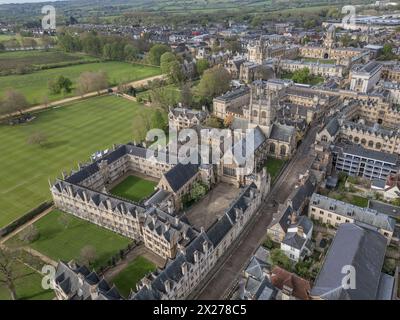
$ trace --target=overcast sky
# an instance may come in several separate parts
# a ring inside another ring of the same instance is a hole
[[[0,0],[0,6],[1,4],[14,3],[26,3],[30,2],[29,3],[39,2],[56,1],[60,1],[58,0]]]

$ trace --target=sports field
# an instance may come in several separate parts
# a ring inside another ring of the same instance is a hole
[[[141,280],[145,275],[155,270],[156,266],[151,262],[145,258],[139,255],[135,260],[131,261],[125,269],[124,269],[110,281],[115,284],[119,291],[123,296],[127,298],[129,294],[131,289],[136,290],[136,286],[137,282]]]
[[[134,117],[140,114],[152,115],[155,111],[138,103],[114,96],[103,96],[89,99],[66,106],[41,112],[36,119],[27,124],[14,126],[0,125],[0,138],[2,149],[0,156],[0,161],[2,168],[0,183],[0,227],[4,226],[42,202],[50,198],[48,178],[60,177],[63,170],[68,171],[77,167],[78,162],[84,162],[89,160],[90,155],[97,151],[109,148],[115,143],[126,143],[135,139],[132,128]],[[48,140],[41,146],[27,144],[27,139],[35,132],[40,132],[47,136]]]
[[[58,210],[54,210],[36,222],[34,224],[39,232],[39,239],[28,245],[32,248],[46,255],[56,261],[62,260],[67,262],[71,260],[79,261],[81,249],[86,246],[92,246],[95,250],[96,260],[92,267],[96,269],[101,266],[104,266],[113,255],[118,254],[121,249],[125,249],[131,241],[131,240],[94,224],[70,215],[67,216],[69,220],[67,224],[60,222],[60,217],[63,213]],[[8,241],[6,245],[14,246],[20,244],[18,235]]]
[[[92,63],[38,71],[29,74],[0,76],[0,99],[7,88],[12,88],[21,92],[25,95],[29,103],[34,104],[41,104],[46,96],[51,101],[58,100],[69,96],[73,96],[77,94],[75,88],[67,95],[60,94],[54,95],[49,95],[48,84],[49,80],[54,79],[61,75],[69,78],[73,82],[73,86],[76,87],[76,81],[83,72],[92,71],[103,71],[107,73],[110,85],[116,85],[122,82],[126,82],[139,80],[160,74],[160,68],[136,64],[132,64],[124,62],[101,62],[97,63]]]
[[[110,193],[136,202],[139,202],[149,196],[154,192],[154,188],[157,184],[156,182],[148,180],[143,179],[136,176],[129,176],[111,190]]]

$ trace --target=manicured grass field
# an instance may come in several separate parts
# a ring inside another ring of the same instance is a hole
[[[151,115],[155,110],[137,103],[116,96],[104,96],[89,99],[56,109],[51,109],[37,114],[37,119],[27,124],[14,126],[0,125],[0,138],[2,150],[0,154],[0,161],[2,168],[0,183],[0,227],[4,226],[42,202],[50,198],[48,178],[60,177],[63,170],[67,171],[77,167],[78,162],[88,161],[92,153],[109,148],[115,143],[126,143],[135,139],[132,128],[134,117],[140,114]],[[43,146],[27,144],[27,138],[33,133],[39,131],[48,136],[48,141]]]
[[[265,167],[266,167],[268,173],[270,174],[271,178],[271,182],[273,183],[280,172],[285,163],[285,161],[281,159],[279,159],[268,157]]]
[[[138,202],[149,196],[154,192],[154,187],[158,184],[153,181],[147,180],[134,176],[129,176],[111,190],[111,193],[118,196]]]
[[[69,96],[73,96],[77,94],[74,88],[70,94],[64,96],[63,94],[54,95],[49,95],[48,84],[49,80],[54,79],[60,75],[70,78],[75,87],[77,80],[82,73],[88,71],[103,71],[107,73],[110,85],[115,85],[124,82],[133,81],[142,79],[160,74],[160,68],[122,62],[103,62],[99,63],[93,63],[38,71],[30,74],[20,75],[12,75],[0,77],[0,99],[7,88],[13,88],[23,93],[26,97],[29,103],[36,104],[42,103],[45,96],[51,101],[58,100]]]
[[[69,224],[66,226],[59,221],[62,212],[58,210],[54,210],[39,220],[34,224],[37,228],[40,234],[39,239],[30,244],[32,248],[48,256],[54,260],[63,260],[68,262],[73,258],[76,262],[79,258],[80,252],[83,247],[89,245],[95,247],[97,259],[93,266],[95,268],[105,265],[112,256],[118,253],[120,249],[125,249],[131,240],[99,226],[81,219],[75,217],[71,215]],[[20,241],[17,235],[5,244],[12,246],[20,244]]]
[[[14,273],[17,277],[15,284],[16,289],[17,299],[26,300],[51,300],[55,296],[53,290],[45,290],[41,287],[42,275],[32,269],[21,263],[17,262],[14,269]],[[9,292],[6,287],[0,285],[0,300],[10,300],[11,298]]]
[[[125,297],[127,297],[132,289],[136,290],[136,286],[137,282],[141,280],[145,275],[151,272],[156,270],[156,266],[145,258],[139,255],[135,260],[131,261],[125,269],[124,269],[111,280],[116,286],[121,294]]]

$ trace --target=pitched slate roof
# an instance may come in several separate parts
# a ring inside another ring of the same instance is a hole
[[[386,230],[393,231],[395,227],[395,220],[391,217],[385,214],[379,212],[373,209],[360,207],[338,200],[334,199],[315,193],[314,193],[310,199],[310,203],[314,206],[325,210],[329,210],[337,214],[345,217],[349,217],[353,219],[358,222],[366,224],[377,228],[381,228]]]
[[[281,124],[274,123],[272,127],[271,133],[269,138],[275,140],[279,141],[290,142],[295,132],[295,128],[293,127]]]
[[[377,297],[381,275],[381,270],[383,265],[387,243],[387,239],[378,232],[364,228],[358,225],[349,223],[340,224],[334,239],[329,249],[322,268],[316,280],[313,288],[310,295],[329,300],[375,300]],[[355,267],[356,277],[356,285],[355,289],[344,289],[342,285],[342,280],[344,276],[342,272],[342,268],[349,265]]]
[[[294,194],[291,198],[291,205],[293,209],[297,212],[299,210],[303,203],[306,199],[307,198],[311,197],[315,189],[316,185],[311,176],[309,177],[308,177],[306,181],[294,191]]]
[[[55,278],[56,283],[68,297],[69,300],[121,300],[123,298],[115,287],[110,287],[108,283],[105,280],[100,278],[94,271],[90,271],[84,266],[76,265],[70,265],[64,262],[60,261],[57,266]]]
[[[191,179],[198,173],[198,165],[194,164],[186,164],[178,163],[178,164],[164,174],[164,176],[167,181],[174,192],[178,191]]]

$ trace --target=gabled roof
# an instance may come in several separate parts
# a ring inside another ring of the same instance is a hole
[[[383,265],[387,243],[387,239],[382,235],[376,231],[367,229],[355,224],[346,223],[341,224],[329,249],[322,268],[315,282],[315,284],[310,295],[329,300],[345,299],[352,300],[375,300],[377,297],[381,275],[381,270]],[[344,266],[353,266],[356,272],[355,283],[355,289],[344,289],[342,285],[344,274],[342,271]]]
[[[309,292],[311,287],[310,282],[277,266],[273,268],[271,275],[271,283],[276,287],[281,290],[287,287],[292,289],[292,296],[298,299],[305,300],[309,300]]]
[[[197,174],[198,170],[198,165],[192,164],[185,164],[179,163],[163,175],[173,191],[176,192],[180,190],[185,184]]]
[[[290,142],[293,137],[295,133],[295,128],[293,127],[282,124],[274,123],[272,127],[271,133],[269,138],[275,140],[279,141]]]

